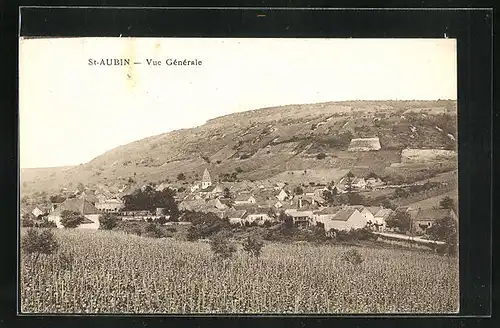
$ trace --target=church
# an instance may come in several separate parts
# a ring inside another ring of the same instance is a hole
[[[215,198],[223,193],[223,187],[219,185],[212,184],[212,178],[207,168],[205,168],[201,181],[196,181],[191,188],[191,192],[198,192],[198,197],[202,199]]]

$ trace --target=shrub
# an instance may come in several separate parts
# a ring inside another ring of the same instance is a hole
[[[36,254],[35,258],[34,263],[35,264],[41,254],[49,255],[55,253],[58,248],[58,244],[54,235],[53,231],[43,229],[42,231],[35,229],[29,229],[26,234],[22,239],[21,244],[21,248],[24,253],[29,254]]]
[[[210,247],[212,251],[217,258],[223,259],[227,259],[231,257],[236,251],[236,247],[227,240],[230,235],[222,233],[216,233],[210,240]]]
[[[67,210],[65,210],[61,212],[61,224],[66,228],[75,228],[79,226],[84,220],[84,216],[79,213],[74,211]]]
[[[22,219],[21,217],[21,227],[33,227],[35,224],[33,220],[27,217],[23,217]]]
[[[167,221],[166,217],[165,216],[161,216],[157,219],[157,223],[161,225],[164,225]]]
[[[326,158],[326,154],[324,153],[321,153],[317,154],[316,158],[320,160],[324,159]]]
[[[106,213],[102,215],[101,215],[99,219],[99,228],[103,230],[111,230],[117,226],[119,219],[117,215],[112,213]]]
[[[343,261],[349,263],[353,265],[360,265],[364,260],[362,256],[357,249],[351,249],[346,251],[342,254],[341,259]]]
[[[46,216],[45,219],[44,217],[40,223],[38,223],[38,227],[43,228],[57,228],[57,226],[55,222],[51,221],[50,222]]]
[[[147,237],[156,238],[160,238],[165,236],[164,234],[155,223],[151,223],[147,225],[145,229],[145,236]]]
[[[260,241],[255,238],[251,237],[247,237],[245,241],[242,244],[244,251],[245,251],[249,254],[257,258],[260,256],[263,246],[263,242]]]

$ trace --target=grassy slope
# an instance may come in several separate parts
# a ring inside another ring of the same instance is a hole
[[[204,126],[170,132],[140,140],[111,150],[83,165],[60,169],[26,169],[21,173],[22,194],[44,191],[52,192],[64,187],[76,186],[80,182],[92,187],[101,187],[112,190],[121,187],[132,178],[137,186],[145,182],[173,181],[180,172],[186,173],[188,183],[198,179],[206,166],[215,176],[232,171],[237,167],[243,168],[241,179],[266,179],[287,170],[336,168],[341,169],[362,167],[381,171],[392,163],[399,161],[400,150],[405,147],[442,147],[448,144],[446,133],[437,131],[434,126],[439,125],[446,131],[454,129],[455,123],[436,118],[428,113],[445,111],[455,114],[456,101],[359,101],[302,105],[294,105],[263,109],[233,114],[210,120]],[[383,151],[375,153],[351,153],[345,151],[346,146],[331,147],[327,143],[337,134],[351,132],[356,137],[379,136]],[[316,160],[315,155],[322,151],[328,156],[323,160]],[[413,133],[410,129],[413,125],[418,129]],[[251,156],[247,159],[239,159],[243,155]],[[209,164],[203,157],[210,159]],[[427,113],[425,118],[420,113]],[[408,110],[416,112],[412,114]]]

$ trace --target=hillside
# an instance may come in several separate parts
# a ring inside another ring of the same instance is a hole
[[[440,100],[436,101],[364,101],[336,102],[305,105],[291,105],[261,109],[232,114],[210,120],[201,126],[157,135],[115,148],[82,165],[62,168],[21,169],[21,194],[26,195],[38,192],[53,192],[65,187],[74,189],[80,182],[86,186],[116,192],[125,186],[134,187],[146,182],[175,181],[178,173],[185,173],[187,183],[200,179],[204,168],[208,167],[215,178],[239,168],[243,171],[238,175],[238,179],[257,180],[272,178],[285,171],[301,170],[352,169],[372,170],[378,172],[396,174],[427,170],[428,166],[404,164],[400,167],[391,164],[401,162],[401,150],[405,148],[429,148],[454,149],[456,134],[456,101]],[[373,152],[347,152],[350,138],[379,137],[382,150]],[[316,157],[319,153],[325,153],[323,160]]]

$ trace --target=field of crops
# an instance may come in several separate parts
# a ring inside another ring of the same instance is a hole
[[[33,255],[21,254],[21,312],[26,313],[431,313],[450,313],[458,311],[458,260],[432,254],[390,249],[358,248],[364,260],[360,265],[355,265],[341,260],[342,254],[350,248],[338,246],[290,245],[274,244],[266,245],[260,258],[250,258],[240,248],[230,261],[214,260],[208,244],[197,242],[186,242],[169,239],[153,239],[106,231],[56,230],[56,236],[60,246],[56,254],[40,256],[36,263]]]

